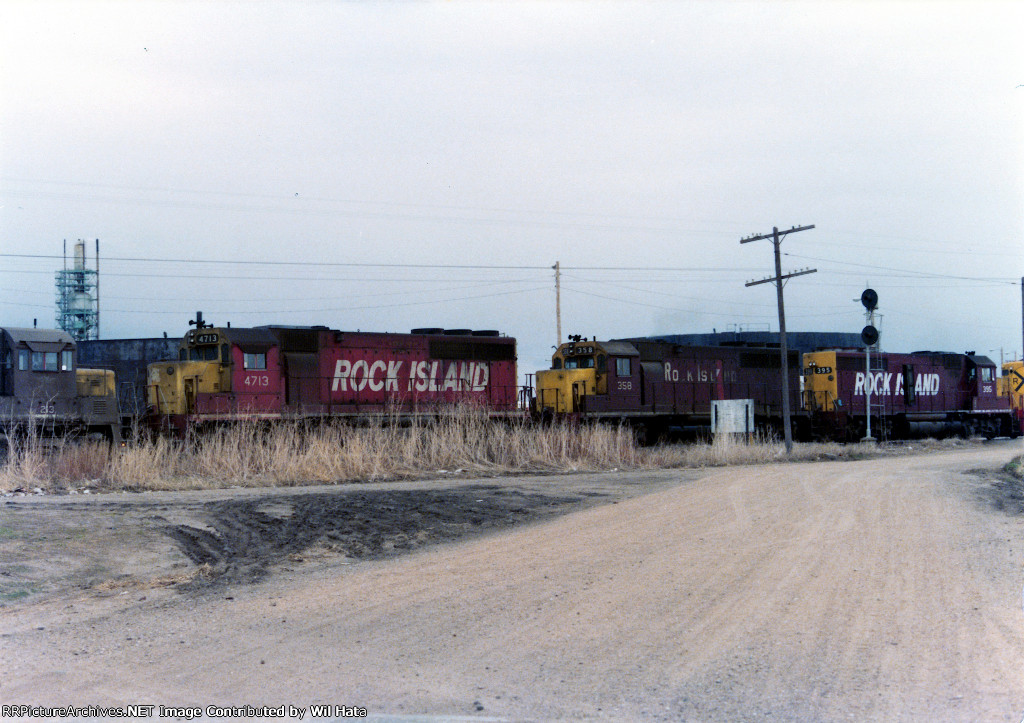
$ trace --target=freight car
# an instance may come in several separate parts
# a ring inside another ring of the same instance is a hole
[[[551,369],[537,372],[535,411],[541,418],[573,415],[583,420],[609,421],[631,425],[641,440],[648,441],[673,433],[705,434],[710,431],[713,400],[750,399],[754,402],[755,425],[767,431],[782,430],[781,356],[778,349],[711,346],[687,346],[644,339],[600,341],[573,336],[570,342],[559,346],[553,356]],[[793,351],[789,355],[790,408],[798,411],[800,399],[800,356]],[[794,429],[802,430],[804,418],[794,414]]]
[[[911,354],[871,354],[869,369],[864,351],[832,350],[804,354],[804,406],[810,418],[810,432],[814,437],[845,441],[859,440],[866,435],[869,394],[872,434],[882,439],[980,434],[990,438],[997,436],[1019,436],[1020,422],[1011,412],[1009,399],[998,394],[995,364],[986,357],[969,352],[962,354],[943,352],[915,352]]]
[[[16,435],[62,436],[72,434],[101,434],[112,441],[120,438],[121,428],[113,371],[98,369],[76,368],[76,345],[71,336],[63,331],[9,327],[0,329],[0,432],[7,438]]]
[[[178,361],[149,365],[148,410],[151,423],[181,432],[186,426],[247,419],[359,418],[396,417],[401,419],[437,413],[441,409],[461,402],[480,405],[493,414],[515,414],[518,404],[515,340],[496,331],[417,329],[408,334],[335,331],[324,326],[301,327],[265,326],[252,328],[208,327],[199,316],[180,344]]]

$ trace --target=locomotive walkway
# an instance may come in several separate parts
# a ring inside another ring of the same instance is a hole
[[[1024,710],[1024,616],[1021,605],[1024,518],[994,509],[993,472],[1022,449],[1008,441],[937,453],[855,462],[829,462],[656,473],[658,490],[554,518],[385,560],[334,562],[280,569],[262,581],[140,600],[146,592],[0,609],[3,700],[57,705],[144,702],[168,705],[360,705],[380,719],[418,716],[520,720],[820,720],[1020,721]],[[630,484],[630,473],[600,476],[604,485]],[[537,490],[544,477],[501,481]]]

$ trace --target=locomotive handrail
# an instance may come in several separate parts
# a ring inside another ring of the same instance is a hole
[[[163,414],[159,409],[168,407],[168,401],[161,387],[158,383],[148,383],[146,389],[155,388],[156,392],[155,396],[158,401],[157,408],[154,410],[157,415]]]

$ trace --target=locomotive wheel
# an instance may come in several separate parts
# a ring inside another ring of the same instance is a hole
[[[650,446],[650,431],[647,425],[641,423],[633,425],[633,433],[634,439],[637,445],[643,447]]]
[[[634,438],[638,446],[645,447],[653,446],[661,442],[665,441],[667,434],[664,428],[656,424],[636,423],[633,427]]]

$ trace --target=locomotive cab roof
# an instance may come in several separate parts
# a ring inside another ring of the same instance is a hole
[[[616,341],[596,342],[608,355],[621,356],[640,356],[639,352],[633,344],[626,342]]]
[[[11,346],[15,346],[23,343],[29,348],[35,350],[42,350],[44,345],[74,346],[74,340],[68,333],[62,330],[55,330],[31,328],[5,327],[1,330]]]
[[[968,359],[977,366],[995,366],[995,363],[988,357],[983,355],[967,354]]]
[[[205,335],[216,336],[218,340],[222,339],[233,342],[262,341],[273,343],[277,337],[267,328],[263,327],[246,328],[242,327],[210,327],[200,330],[189,330],[184,339],[186,344],[196,343],[197,338]]]
[[[597,341],[582,340],[578,341],[572,341],[561,344],[556,350],[555,355],[562,355],[567,351],[582,348],[586,348],[603,351],[606,355],[613,356],[640,356],[639,352],[635,346],[627,342],[617,341]]]

